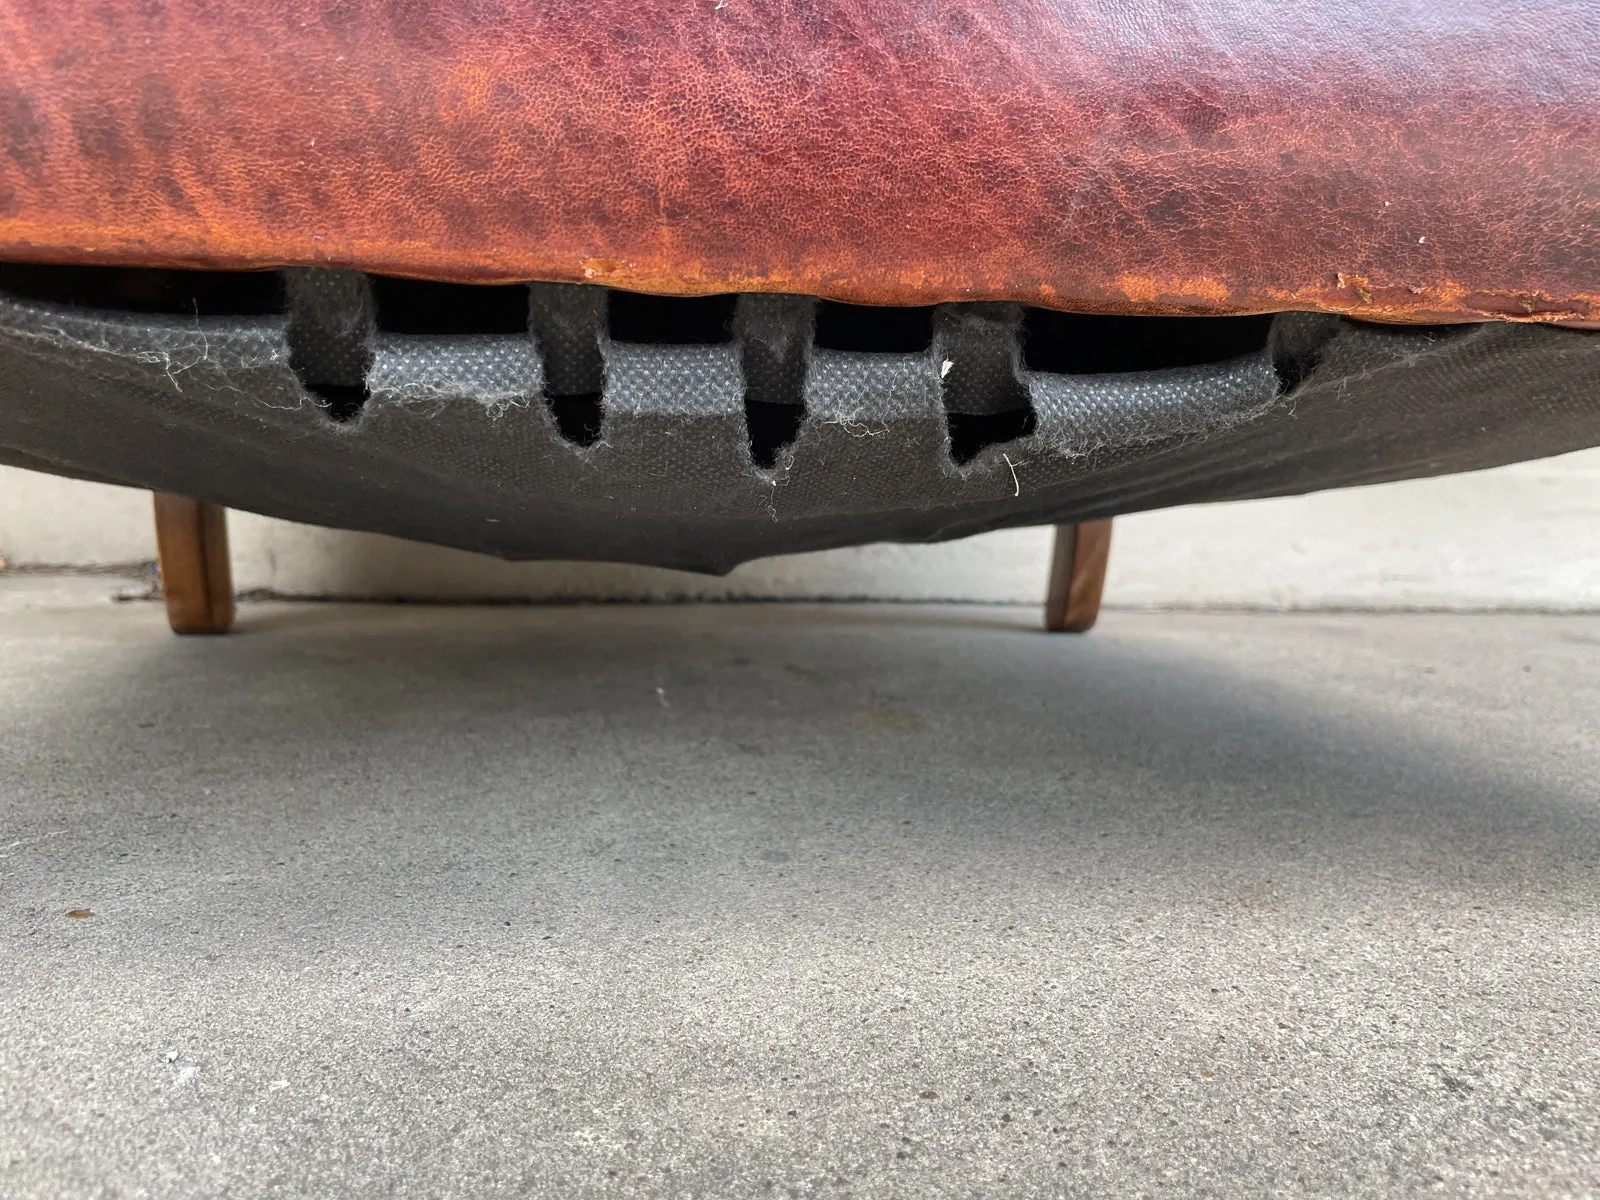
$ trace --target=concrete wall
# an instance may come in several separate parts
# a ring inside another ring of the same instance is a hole
[[[1599,450],[1475,474],[1275,500],[1192,507],[1118,520],[1106,602],[1126,606],[1308,608],[1335,607],[1600,609],[1600,454]],[[604,564],[509,564],[465,553],[375,536],[310,528],[238,512],[231,515],[236,586],[291,595],[431,598],[658,599],[729,597],[846,597],[1039,603],[1050,549],[1048,529],[1016,530],[935,546],[880,546],[785,557],[749,564],[723,579]],[[80,567],[139,562],[155,556],[147,494],[0,468],[0,553],[15,567],[58,565]]]

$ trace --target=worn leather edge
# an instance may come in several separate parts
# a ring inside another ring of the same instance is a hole
[[[479,0],[108,1],[90,10],[38,0],[3,0],[0,24],[0,259],[236,269],[319,264],[454,281],[585,281],[670,295],[769,290],[881,305],[1001,299],[1082,312],[1200,314],[1312,309],[1386,321],[1600,321],[1600,89],[1600,7],[1591,0],[1557,0],[1530,11],[1503,0],[1451,4],[1292,0],[953,0],[931,7],[904,0],[705,0],[512,6]]]

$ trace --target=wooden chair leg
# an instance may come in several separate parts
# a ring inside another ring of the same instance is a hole
[[[219,505],[164,493],[153,494],[159,566],[170,629],[179,634],[218,634],[226,632],[233,623],[235,612],[228,547],[225,509]]]
[[[1108,564],[1112,521],[1106,519],[1057,526],[1045,612],[1045,628],[1052,632],[1082,633],[1088,631],[1097,621]]]

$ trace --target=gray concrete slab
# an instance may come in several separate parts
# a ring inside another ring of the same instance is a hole
[[[0,608],[0,1195],[29,1196],[508,1196],[1583,1195],[1600,1177],[1600,620],[1580,617],[1109,615],[1088,639],[1040,635],[1033,610],[817,606],[496,609],[247,605],[234,638],[172,640],[155,605],[35,596]]]

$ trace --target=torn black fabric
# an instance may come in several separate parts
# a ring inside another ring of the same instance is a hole
[[[1036,321],[1013,306],[939,306],[924,347],[839,331],[848,314],[798,299],[747,298],[727,307],[726,338],[646,342],[612,339],[602,289],[530,284],[527,331],[511,328],[517,306],[503,296],[484,332],[407,333],[377,319],[372,288],[356,273],[328,272],[285,279],[286,313],[215,315],[110,310],[0,293],[0,462],[177,493],[297,521],[399,535],[508,557],[617,560],[717,572],[758,556],[877,541],[935,541],[1004,527],[1103,517],[1198,501],[1260,497],[1482,468],[1600,444],[1600,335],[1508,323],[1419,329],[1289,313],[1218,338],[1222,362],[1185,345],[1180,367],[1088,372],[1095,356],[1035,344],[1024,351],[1024,338],[1093,335],[1093,323]],[[360,402],[334,412],[327,390],[343,388]],[[559,415],[577,402],[583,411],[564,428]]]

